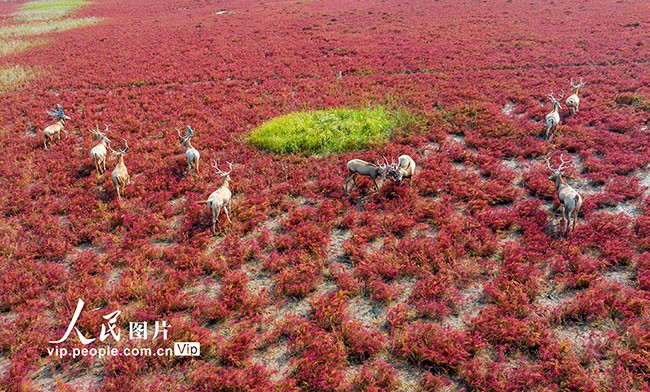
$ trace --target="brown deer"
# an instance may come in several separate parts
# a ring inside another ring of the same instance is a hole
[[[545,118],[546,130],[545,138],[550,141],[553,132],[555,132],[560,122],[559,108],[561,109],[560,101],[564,95],[564,91],[562,91],[562,94],[558,100],[553,95],[553,90],[548,96],[554,106],[551,112],[547,114]]]
[[[379,186],[377,182],[377,178],[381,178],[382,184],[386,179],[387,170],[389,165],[385,157],[384,158],[385,164],[378,163],[374,164],[358,159],[353,159],[347,162],[348,175],[345,181],[344,187],[347,194],[349,191],[349,185],[350,180],[353,180],[355,188],[357,184],[356,181],[358,175],[361,175],[370,178],[373,182],[377,190],[379,190]]]
[[[113,150],[110,146],[108,147],[119,159],[118,163],[112,173],[112,179],[117,192],[118,200],[120,200],[125,190],[125,186],[130,183],[130,177],[128,171],[124,162],[124,156],[127,152],[129,147],[126,139],[123,139],[125,143],[125,148],[118,151]]]
[[[578,95],[580,88],[585,86],[584,82],[581,77],[579,84],[575,84],[572,78],[570,81],[571,88],[573,93],[567,98],[565,102],[567,107],[569,108],[571,114],[576,114],[579,110],[580,99]]]
[[[48,143],[51,147],[55,137],[59,140],[61,139],[61,131],[65,132],[67,138],[67,132],[64,128],[66,120],[70,120],[70,117],[64,114],[63,108],[58,104],[56,108],[52,111],[46,112],[51,116],[57,121],[55,123],[43,129],[44,139],[44,145],[45,149],[48,149]]]
[[[106,170],[106,165],[107,147],[110,143],[110,140],[106,136],[104,132],[100,132],[98,126],[94,129],[89,131],[99,139],[99,143],[92,148],[90,152],[90,155],[93,161],[98,175],[101,176]],[[105,133],[108,132],[109,126],[105,124]]]
[[[562,170],[571,166],[566,166],[569,162],[564,160],[562,153],[560,157],[561,163],[558,168],[553,168],[550,163],[550,158],[545,158],[547,166],[552,173],[548,179],[553,181],[557,192],[557,196],[561,204],[562,220],[566,222],[566,229],[564,233],[565,237],[568,237],[570,231],[574,231],[578,214],[582,204],[583,200],[580,194],[564,181]]]
[[[200,204],[208,204],[210,207],[213,215],[212,222],[212,230],[213,234],[216,234],[216,223],[222,209],[225,213],[229,223],[232,223],[229,217],[229,210],[231,207],[231,202],[232,194],[229,188],[230,176],[232,169],[232,163],[228,162],[229,167],[229,171],[225,172],[218,168],[216,161],[213,161],[212,167],[217,170],[217,174],[222,178],[222,185],[209,196],[207,200],[198,202]]]
[[[199,161],[200,155],[198,151],[191,145],[190,140],[195,134],[194,130],[189,126],[187,126],[186,136],[182,136],[180,130],[176,129],[180,140],[180,144],[184,147],[186,147],[186,151],[185,155],[188,162],[188,171],[193,177],[197,174],[199,174]]]

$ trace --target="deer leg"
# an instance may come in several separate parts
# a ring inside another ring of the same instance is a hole
[[[575,230],[576,220],[577,222],[578,209],[576,208],[571,212],[573,213],[573,217],[572,232],[576,231]]]
[[[224,204],[223,209],[226,215],[227,219],[229,223],[233,223],[232,222],[229,217],[229,214],[228,207],[229,206],[225,205]]]
[[[216,234],[216,224],[219,214],[220,210],[218,209],[214,209],[214,207],[212,211],[213,213],[212,226],[212,230],[213,234]]]
[[[355,174],[351,174],[346,178],[344,186],[346,193],[349,193],[349,187],[348,185],[350,180],[354,178],[355,178]]]
[[[570,226],[569,216],[567,216],[566,209],[563,205],[562,208],[562,221],[566,224],[564,232],[565,237],[568,237],[568,234]]]

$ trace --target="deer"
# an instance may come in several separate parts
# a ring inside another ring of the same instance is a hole
[[[561,165],[557,168],[552,168],[550,161],[550,157],[545,159],[548,168],[552,173],[548,178],[553,181],[557,192],[557,196],[561,204],[562,220],[566,222],[566,229],[564,233],[565,237],[568,237],[570,231],[574,231],[579,211],[583,200],[580,194],[573,188],[564,181],[562,170],[569,166],[565,166],[570,162],[563,160],[563,154],[560,154]]]
[[[213,161],[212,166],[216,171],[222,180],[222,185],[209,196],[207,200],[197,202],[200,204],[207,204],[210,206],[212,213],[212,230],[213,234],[216,234],[216,223],[219,217],[221,210],[225,212],[228,222],[232,224],[232,222],[229,216],[229,210],[231,207],[231,200],[232,194],[229,187],[230,178],[230,174],[232,170],[232,163],[228,162],[229,167],[229,171],[225,172],[218,168],[217,162]]]
[[[575,84],[572,78],[570,81],[571,88],[573,93],[567,98],[565,102],[567,107],[569,108],[571,114],[576,114],[579,110],[580,99],[578,95],[579,89],[585,86],[584,82],[581,77],[579,84]]]
[[[199,174],[199,161],[200,155],[198,151],[191,145],[190,141],[191,137],[195,134],[193,129],[188,125],[187,130],[185,136],[182,136],[180,130],[177,129],[177,131],[180,141],[181,146],[186,147],[185,155],[187,159],[188,163],[188,171],[193,177],[197,174]]]
[[[124,156],[127,152],[129,148],[127,140],[123,139],[125,143],[125,148],[118,151],[114,150],[110,146],[108,147],[119,159],[118,163],[112,173],[112,179],[117,192],[118,200],[121,200],[122,195],[124,194],[125,186],[130,183],[130,177],[126,166],[124,162]]]
[[[416,165],[414,161],[410,156],[406,154],[399,156],[397,164],[393,160],[389,168],[389,173],[394,180],[399,180],[401,186],[404,179],[408,178],[409,182],[415,173]]]
[[[559,109],[561,109],[560,101],[564,96],[564,89],[559,99],[557,99],[553,96],[553,92],[552,90],[548,96],[553,105],[553,110],[545,116],[545,120],[546,128],[546,132],[545,136],[546,140],[550,141],[553,132],[555,132],[560,121]]]
[[[48,150],[48,142],[51,147],[56,136],[59,141],[61,138],[61,131],[65,132],[67,138],[67,132],[64,128],[66,120],[70,120],[70,118],[65,114],[61,105],[57,105],[55,109],[46,113],[53,117],[56,121],[55,123],[43,129],[44,139],[44,148]]]
[[[384,156],[385,165],[378,162],[375,164],[370,163],[360,159],[353,159],[347,162],[348,175],[345,181],[344,187],[347,194],[349,191],[349,181],[353,179],[355,187],[357,185],[356,180],[357,176],[360,175],[370,178],[374,183],[376,190],[379,190],[379,186],[377,182],[377,178],[381,178],[382,183],[386,180],[386,176],[389,164]]]
[[[90,155],[94,163],[98,176],[101,176],[106,170],[106,163],[107,147],[110,143],[110,139],[106,138],[106,132],[108,132],[109,126],[105,123],[105,131],[100,133],[98,125],[95,129],[91,129],[90,132],[94,135],[98,137],[99,143],[92,148],[90,152]]]

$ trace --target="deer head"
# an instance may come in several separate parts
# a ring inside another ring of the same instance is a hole
[[[230,178],[229,174],[231,173],[232,169],[232,163],[227,161],[226,161],[229,167],[229,171],[225,172],[223,170],[219,169],[216,160],[213,160],[212,165],[212,166],[220,177],[225,180],[230,180]]]
[[[120,158],[126,154],[129,148],[128,143],[126,139],[122,138],[122,139],[125,143],[125,147],[124,149],[120,149],[117,151],[113,149],[111,147],[107,147],[119,158]]]
[[[552,90],[548,96],[547,96],[552,103],[553,105],[554,110],[561,109],[560,101],[562,100],[565,94],[565,92],[566,91],[562,90],[561,95],[557,100],[554,96],[554,92]]]

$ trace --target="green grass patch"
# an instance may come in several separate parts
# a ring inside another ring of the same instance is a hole
[[[48,41],[44,39],[36,39],[31,41],[25,40],[4,40],[0,41],[0,57],[6,56],[12,54],[16,54],[26,50],[33,47],[38,46],[45,45]]]
[[[0,38],[27,36],[37,35],[55,32],[59,32],[82,27],[93,25],[102,20],[100,18],[91,17],[87,18],[73,18],[69,19],[30,23],[8,26],[0,26]]]
[[[39,1],[33,1],[26,3],[21,6],[20,11],[15,14],[15,19],[22,20],[27,20],[31,21],[36,20],[47,20],[58,19],[66,17],[74,10],[89,3],[89,2],[82,0],[43,0]]]
[[[301,153],[311,155],[325,155],[363,149],[381,144],[389,138],[395,129],[401,125],[407,116],[400,112],[390,111],[381,106],[363,109],[335,109],[305,112],[294,112],[268,121],[251,132],[248,137],[248,141],[260,148],[280,153]]]
[[[34,69],[17,65],[8,67],[0,68],[0,93],[14,90],[35,78],[37,73]]]

